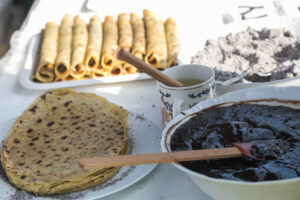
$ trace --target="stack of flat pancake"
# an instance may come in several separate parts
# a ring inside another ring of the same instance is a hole
[[[128,112],[116,105],[109,102],[103,98],[93,94],[76,92],[69,89],[62,89],[58,90],[51,90],[38,97],[24,112],[16,121],[2,146],[1,157],[2,164],[10,181],[17,187],[39,195],[45,195],[63,193],[75,191],[97,185],[109,179],[117,172],[119,168],[82,169],[78,164],[78,160],[83,157],[112,156],[127,153],[128,137]]]

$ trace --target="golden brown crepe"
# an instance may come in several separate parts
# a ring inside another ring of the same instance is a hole
[[[108,71],[108,76],[112,76],[124,74],[123,66],[122,62],[120,62],[118,61],[116,65]]]
[[[56,23],[52,22],[48,22],[46,25],[45,29],[43,32],[43,36],[41,49],[39,65],[38,65],[35,77],[37,80],[44,83],[53,81],[55,77],[54,72],[54,67],[55,61],[57,54],[58,33],[58,26]]]
[[[59,28],[58,45],[58,51],[54,69],[55,75],[56,76],[55,81],[65,79],[70,73],[71,52],[72,51],[71,46],[72,48],[72,25],[73,21],[72,17],[68,14],[63,17],[61,24]]]
[[[138,17],[135,13],[131,13],[130,17],[130,21],[132,29],[132,37],[133,35],[132,43],[131,54],[142,60],[144,60],[144,56],[146,51],[146,44],[145,33],[144,24],[142,18]],[[123,66],[123,73],[126,74],[133,74],[138,72],[138,69],[135,67],[127,63],[124,63]]]
[[[180,50],[180,45],[178,33],[177,29],[177,25],[174,19],[172,18],[168,18],[165,22],[165,27],[167,43],[168,51],[168,67],[174,66],[178,64],[178,59],[177,61],[178,54]]]
[[[114,168],[84,169],[79,166],[78,161],[81,157],[111,156],[123,154],[127,152],[128,134],[128,112],[116,105],[94,94],[77,92],[69,89],[62,89],[58,90],[51,90],[43,94],[32,103],[15,122],[1,149],[1,159],[2,165],[10,181],[17,187],[39,195],[46,195],[70,192],[79,190],[97,185],[112,177],[118,170],[118,168]]]
[[[161,20],[157,19],[154,13],[146,9],[145,9],[143,13],[146,30],[147,42],[147,47],[146,52],[145,61],[152,66],[159,69],[164,69],[168,67],[167,58],[168,54],[167,53],[167,46],[165,33],[164,26],[163,22]]]
[[[123,71],[123,73],[126,74],[133,74],[138,72],[138,69],[135,67],[127,63],[125,63],[122,65]]]
[[[116,60],[115,53],[118,47],[118,29],[117,24],[113,16],[106,16],[103,25],[103,42],[102,51],[101,64],[103,68],[111,68],[116,65]]]
[[[146,51],[146,44],[145,31],[143,19],[139,17],[134,13],[131,13],[130,18],[131,16],[131,24],[133,32],[133,42],[131,52],[132,54],[142,60],[144,60],[144,56]]]
[[[127,49],[125,50],[130,51],[131,47],[132,47],[133,35],[132,29],[129,16],[127,13],[123,13],[118,15],[118,21],[119,39],[119,47],[122,48]]]
[[[107,77],[109,74],[110,69],[98,67],[97,68],[94,72],[93,70],[92,77],[92,78]]]
[[[85,60],[85,64],[87,68],[87,71],[93,71],[99,63],[102,45],[103,34],[102,33],[102,24],[98,15],[94,15],[90,20],[88,28],[88,40],[86,56]]]
[[[76,16],[74,20],[74,29],[72,45],[72,51],[71,66],[70,75],[75,78],[80,78],[85,75],[86,69],[84,63],[85,56],[87,43],[88,37],[88,33],[87,26],[83,20],[78,17],[80,16]]]

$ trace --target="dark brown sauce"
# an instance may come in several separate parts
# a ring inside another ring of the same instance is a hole
[[[255,181],[261,181],[287,179],[300,177],[300,110],[287,107],[279,106],[256,105],[244,103],[221,107],[216,107],[212,109],[208,109],[204,112],[200,112],[182,125],[176,130],[171,140],[171,150],[173,151],[231,147],[233,142],[250,142],[255,146],[257,141],[267,141],[273,145],[272,149],[258,146],[263,151],[269,151],[261,161],[250,161],[244,158],[239,158],[197,161],[185,162],[181,162],[182,165],[194,171],[211,177],[232,180],[257,182]]]

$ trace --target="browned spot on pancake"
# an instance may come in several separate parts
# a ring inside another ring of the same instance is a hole
[[[67,107],[71,104],[69,103],[72,103],[72,101],[68,101],[64,103],[64,106]]]
[[[46,94],[42,94],[44,95],[41,95],[41,97],[44,101],[46,98]]]
[[[50,122],[46,125],[49,127],[53,125],[54,124],[53,120],[52,122]]]
[[[23,121],[21,120],[18,122],[23,123]]]
[[[71,119],[79,119],[81,117],[78,115],[76,116],[72,116]]]
[[[34,113],[36,112],[36,110],[38,107],[36,105],[34,106],[28,110]]]
[[[34,130],[30,128],[29,128],[27,131],[27,133],[30,133]]]
[[[62,151],[68,151],[69,149],[70,148],[64,147],[62,147]]]
[[[52,107],[52,111],[54,111],[58,108],[55,106],[54,106]]]
[[[38,164],[42,163],[42,160],[40,160],[35,163]]]

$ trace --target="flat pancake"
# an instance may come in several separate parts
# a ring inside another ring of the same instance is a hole
[[[43,195],[63,193],[79,190],[99,184],[112,177],[118,170],[118,168],[112,168],[92,169],[86,170],[81,168],[78,163],[78,160],[83,157],[108,156],[123,154],[127,152],[128,134],[128,112],[116,105],[109,102],[103,98],[94,94],[77,92],[69,89],[61,89],[57,90],[50,90],[36,99],[24,112],[16,121],[2,146],[1,157],[2,164],[10,181],[17,187],[39,195]]]

